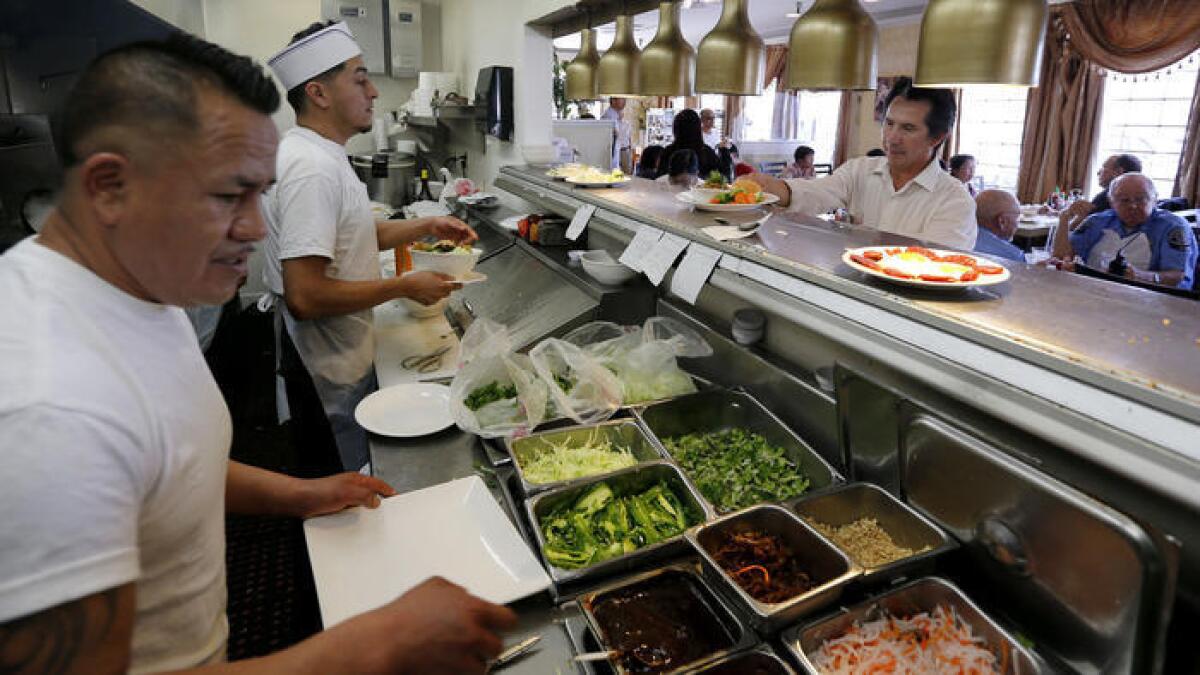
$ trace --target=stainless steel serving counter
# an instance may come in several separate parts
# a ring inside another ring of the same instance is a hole
[[[847,339],[869,344],[872,357],[905,370],[949,393],[969,379],[970,389],[957,392],[960,398],[977,401],[1000,417],[1138,481],[1145,481],[1199,507],[1200,449],[1194,441],[1200,434],[1200,307],[1196,302],[1034,266],[1010,265],[1013,279],[998,286],[961,292],[923,291],[868,279],[839,260],[846,247],[910,242],[896,235],[838,225],[798,214],[779,212],[755,237],[718,243],[700,229],[714,224],[714,214],[696,211],[678,201],[669,185],[638,179],[619,189],[581,189],[547,178],[543,166],[504,167],[496,186],[566,216],[585,203],[599,206],[591,225],[626,241],[641,227],[650,226],[721,251],[725,255],[708,284],[799,324],[825,322],[813,329],[823,333],[836,321]],[[1089,437],[1097,427],[1114,431],[1111,440],[1100,443]]]

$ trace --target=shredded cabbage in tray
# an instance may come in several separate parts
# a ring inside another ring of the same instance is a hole
[[[922,675],[957,675],[1002,673],[1007,671],[1007,651],[1002,651],[1006,662],[1000,663],[983,638],[974,636],[970,626],[961,621],[955,611],[939,604],[932,613],[923,612],[907,617],[886,616],[873,621],[855,624],[842,635],[825,641],[814,656],[814,664],[820,672],[829,675],[855,675],[871,673],[888,673]]]
[[[600,474],[635,465],[639,462],[629,449],[616,447],[604,440],[595,438],[595,433],[582,445],[573,446],[567,443],[554,444],[542,451],[530,461],[521,463],[525,478],[531,483],[544,484]]]

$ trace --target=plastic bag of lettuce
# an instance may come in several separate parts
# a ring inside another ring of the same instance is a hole
[[[621,326],[608,322],[595,322],[586,324],[563,337],[564,341],[578,346],[615,374],[621,384],[623,405],[629,405],[678,396],[696,391],[694,380],[678,366],[677,358],[696,358],[712,355],[712,349],[700,335],[680,322],[666,317],[651,317],[641,326]]]
[[[506,328],[487,319],[477,319],[462,338],[462,365],[450,384],[450,408],[457,425],[464,430],[485,437],[498,437],[529,432],[544,420],[549,396],[547,386],[538,376],[529,356],[514,353]]]

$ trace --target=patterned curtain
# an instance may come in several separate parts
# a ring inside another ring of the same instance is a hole
[[[741,96],[728,95],[724,97],[724,123],[723,132],[724,136],[732,140],[741,140],[743,124],[743,112],[744,104]]]
[[[777,90],[774,97],[771,135],[772,139],[790,140],[799,138],[799,94],[795,91],[785,91]]]

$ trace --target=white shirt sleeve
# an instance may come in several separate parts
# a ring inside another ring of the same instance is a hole
[[[0,541],[0,623],[135,581],[139,577],[138,530],[140,507],[151,470],[144,466],[144,450],[130,433],[86,413],[47,406],[33,406],[0,417],[0,511],[3,515]]]
[[[975,202],[965,190],[960,190],[961,194],[952,193],[948,198],[939,201],[933,208],[922,237],[928,241],[966,251],[972,251],[977,238],[978,230],[975,214]]]
[[[276,188],[276,212],[280,221],[279,254],[280,260],[310,256],[318,256],[330,259],[334,257],[342,194],[336,180],[319,172],[279,182]]]
[[[784,180],[791,190],[791,200],[787,209],[813,215],[824,213],[837,208],[848,208],[855,178],[851,164],[845,164],[830,175],[815,179],[788,179]]]

